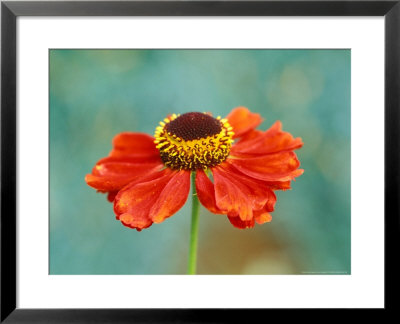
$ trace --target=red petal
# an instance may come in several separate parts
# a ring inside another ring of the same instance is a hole
[[[107,200],[110,202],[113,202],[115,198],[118,193],[118,191],[112,191],[110,192],[109,192],[107,196]]]
[[[204,171],[200,169],[201,170],[197,170],[195,183],[196,185],[196,189],[197,195],[201,204],[207,208],[211,212],[215,214],[224,214],[224,212],[219,209],[216,204],[214,184],[211,181],[207,176]]]
[[[85,180],[88,185],[103,192],[114,191],[121,189],[125,184],[126,186],[126,179],[105,179],[104,177],[94,176],[92,174],[88,174],[85,176]]]
[[[189,192],[190,188],[190,172],[182,170],[174,174],[174,175],[165,187],[159,196],[156,202],[152,207],[149,215],[153,222],[158,223],[171,216],[177,212],[185,203],[188,197]]]
[[[91,174],[86,175],[85,179],[88,185],[102,191],[117,191],[129,183],[140,177],[142,177],[147,174],[153,172],[162,168],[162,164],[158,162],[154,163],[138,163],[116,162],[99,162],[93,169]]]
[[[236,227],[241,229],[250,228],[254,227],[256,221],[259,225],[264,223],[269,222],[273,219],[272,218],[269,212],[269,211],[273,211],[273,204],[271,209],[271,203],[267,203],[262,209],[258,210],[253,210],[253,219],[244,221],[240,219],[241,218],[237,215],[231,216],[233,215],[228,215],[228,218],[231,223]]]
[[[281,131],[281,122],[277,121],[271,128],[264,132],[254,131],[238,142],[234,144],[231,150],[231,155],[236,156],[241,156],[262,155],[297,149],[303,146],[302,138],[294,138],[290,133]]]
[[[237,138],[242,136],[246,133],[250,131],[255,128],[263,121],[260,115],[256,113],[252,113],[245,107],[238,107],[233,109],[227,117],[229,123],[233,128],[234,135],[233,138]]]
[[[269,212],[273,211],[273,206],[276,200],[275,196],[275,201],[271,202],[269,201],[262,209],[258,210],[253,210],[253,219],[251,220],[241,220],[239,216],[237,215],[228,215],[228,218],[231,223],[236,227],[241,229],[250,228],[254,227],[255,223],[262,224],[266,222],[271,222],[272,218]]]
[[[234,217],[228,216],[229,221],[230,221],[233,226],[240,229],[253,228],[255,223],[255,222],[254,218],[250,220],[246,221],[241,220],[239,216],[232,216]]]
[[[115,136],[113,140],[113,149],[110,153],[110,156],[117,157],[125,156],[127,157],[129,156],[133,158],[142,158],[158,156],[159,152],[156,148],[153,137],[149,135],[142,133],[127,132],[123,132]]]
[[[162,163],[145,163],[115,162],[107,162],[101,163],[96,165],[92,170],[92,174],[98,176],[104,176],[115,177],[135,175],[143,176],[143,171],[150,170],[154,168],[162,168]]]
[[[272,216],[264,209],[258,211],[254,211],[254,217],[255,221],[259,224],[262,224],[266,222],[270,222],[272,220]]]
[[[253,129],[245,134],[241,137],[239,138],[235,145],[239,144],[237,143],[242,143],[244,141],[248,141],[258,137],[264,133],[265,132],[255,129]]]
[[[251,202],[248,200],[249,190],[245,187],[232,181],[216,168],[214,168],[213,173],[215,188],[216,204],[220,209],[225,211],[225,213],[235,215],[239,215],[242,220],[251,220],[253,216]]]
[[[264,181],[264,182],[270,189],[275,190],[286,190],[291,189],[291,181],[289,180],[287,181]]]
[[[252,190],[252,196],[257,196],[252,201],[253,208],[260,207],[260,204],[264,204],[261,209],[255,210],[253,209],[253,219],[249,220],[242,220],[238,214],[234,210],[230,209],[228,218],[235,227],[242,228],[254,227],[254,221],[260,224],[271,220],[271,216],[268,212],[274,211],[274,206],[276,202],[276,197],[274,193],[270,188],[270,182],[262,182],[248,177],[242,174],[237,174],[238,171],[226,164],[222,164],[222,170],[217,170],[217,172],[225,172],[225,174],[237,184],[236,180],[248,187],[240,190]],[[227,214],[229,211],[222,211],[217,205],[215,197],[215,190],[214,185],[203,170],[198,170],[196,176],[196,189],[199,200],[207,209],[216,214]]]
[[[216,204],[218,208],[224,211],[230,216],[237,215],[244,221],[247,220],[251,220],[253,216],[253,210],[258,210],[264,207],[267,203],[273,206],[276,200],[275,194],[263,182],[252,179],[244,175],[240,175],[237,171],[228,164],[224,163],[217,167],[212,169],[214,178],[215,188]]]
[[[297,169],[300,164],[295,153],[286,151],[284,152],[276,153],[254,158],[230,158],[226,161],[243,173],[253,178],[266,181],[289,181],[302,174],[305,170]]]
[[[181,208],[186,201],[190,186],[190,172],[184,171],[174,171],[170,169],[165,169],[161,171],[153,173],[132,183],[120,190],[114,201],[114,210],[118,218],[122,221],[124,225],[134,228],[141,229],[150,226],[152,222],[161,222],[166,218],[172,215]]]
[[[260,181],[247,176],[239,172],[233,167],[227,163],[220,164],[220,170],[224,172],[228,177],[241,185],[245,186],[249,189],[251,194],[248,197],[252,203],[253,210],[256,210],[262,208],[267,205],[272,207],[269,211],[272,211],[276,202],[276,197],[270,186],[269,182]]]
[[[144,215],[142,214],[134,216],[132,214],[126,213],[125,214],[121,214],[118,218],[122,223],[125,226],[135,229],[139,231],[152,225],[153,222]]]

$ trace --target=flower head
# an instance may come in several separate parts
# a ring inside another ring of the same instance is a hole
[[[290,184],[293,179],[303,173],[296,155],[293,151],[303,145],[301,138],[293,138],[291,134],[281,130],[281,124],[278,120],[266,132],[254,129],[263,121],[259,114],[251,113],[246,107],[237,107],[225,119],[215,118],[207,113],[191,112],[180,115],[173,114],[164,119],[156,129],[154,137],[141,133],[126,132],[116,135],[113,140],[113,148],[108,156],[98,161],[91,173],[86,176],[85,181],[100,192],[108,193],[108,200],[114,203],[114,211],[117,218],[126,226],[140,230],[148,227],[154,223],[160,223],[178,211],[185,203],[189,194],[191,173],[196,172],[195,183],[198,199],[212,213],[226,215],[231,223],[238,228],[249,228],[270,221],[276,200],[274,191],[290,189]],[[212,174],[213,181],[208,177]]]
[[[206,169],[220,164],[228,158],[231,146],[233,133],[232,128],[226,120],[221,120],[221,117],[214,118],[206,113],[190,112],[179,116],[173,115],[161,122],[155,133],[155,139],[156,148],[159,149],[161,158],[164,164],[171,169],[196,171],[198,169]]]

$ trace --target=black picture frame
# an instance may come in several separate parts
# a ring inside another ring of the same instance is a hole
[[[17,160],[16,153],[16,44],[17,40],[16,19],[20,16],[384,16],[385,24],[385,220],[385,311],[395,309],[395,290],[398,285],[397,267],[393,264],[398,255],[400,224],[399,182],[400,178],[399,167],[400,146],[399,141],[400,113],[400,0],[393,1],[121,1],[82,2],[70,1],[5,1],[1,3],[1,316],[0,321],[7,323],[88,323],[169,322],[180,323],[203,322],[235,322],[239,320],[239,315],[249,316],[248,319],[264,318],[267,309],[106,309],[20,309],[16,307],[17,294],[16,289],[16,206],[16,164]],[[365,154],[374,154],[373,148]]]

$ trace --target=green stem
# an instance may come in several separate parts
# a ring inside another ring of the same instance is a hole
[[[198,240],[199,208],[200,205],[197,196],[195,184],[195,177],[196,173],[192,171],[192,212],[191,225],[190,244],[189,251],[188,270],[188,274],[196,274],[197,247]]]

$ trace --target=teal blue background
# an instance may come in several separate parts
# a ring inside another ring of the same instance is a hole
[[[259,128],[265,130],[277,120],[281,121],[285,130],[304,140],[304,147],[296,151],[305,173],[295,181],[289,191],[277,191],[277,201],[272,222],[244,231],[233,227],[224,215],[213,215],[201,207],[198,261],[198,274],[351,274],[350,233],[350,80],[351,50],[50,50],[50,233],[49,242],[50,274],[185,274],[187,260],[190,223],[190,201],[174,216],[141,232],[124,227],[115,217],[112,207],[104,195],[87,186],[84,179],[97,161],[109,153],[113,136],[124,131],[144,132],[153,135],[158,122],[168,114],[195,111],[208,111],[225,117],[235,106],[246,106],[252,111],[260,113],[265,120]]]

